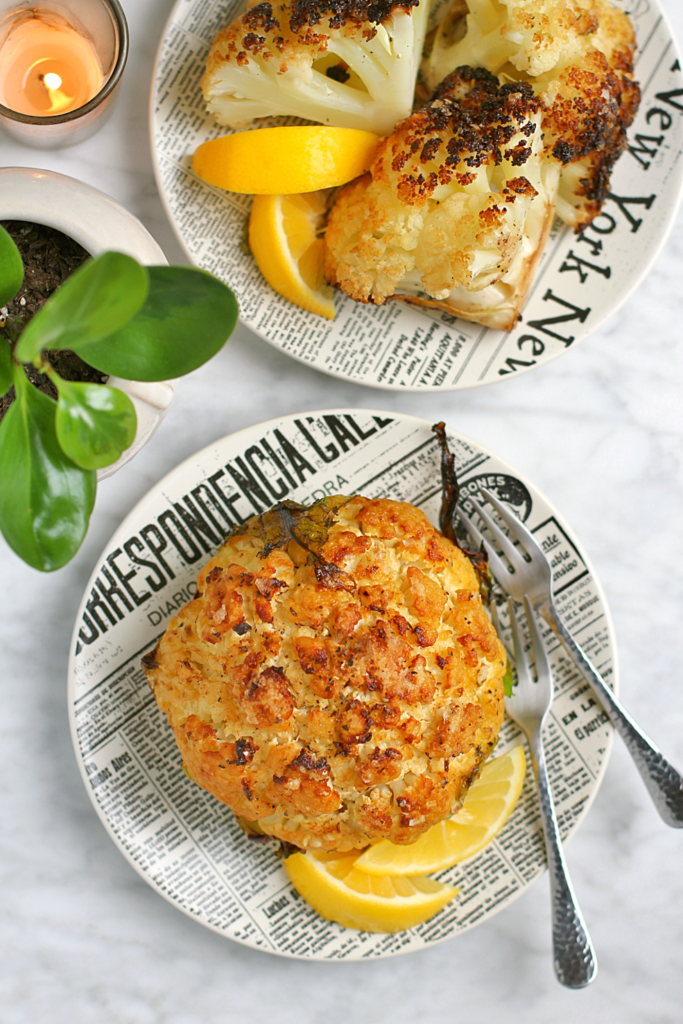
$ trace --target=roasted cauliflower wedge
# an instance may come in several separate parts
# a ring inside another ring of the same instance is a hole
[[[430,53],[422,69],[428,86],[435,87],[453,68],[465,62],[485,67],[505,81],[527,81],[543,105],[542,125],[547,153],[562,167],[556,211],[564,221],[577,228],[590,222],[596,216],[607,194],[611,169],[626,144],[626,132],[636,113],[640,97],[639,89],[633,78],[635,35],[628,16],[604,0],[487,0],[457,0],[437,31]]]
[[[240,128],[256,118],[273,115],[291,115],[328,125],[365,129],[385,136],[412,108],[415,84],[427,26],[429,0],[294,0],[278,3],[264,2],[249,6],[248,10],[217,35],[212,44],[202,85],[207,107],[219,123]]]
[[[505,654],[481,601],[476,573],[466,555],[441,535],[415,506],[392,500],[336,496],[306,507],[288,501],[238,527],[199,574],[197,596],[172,619],[155,650],[143,660],[148,681],[174,732],[188,776],[260,831],[305,849],[349,851],[384,837],[406,845],[456,811],[496,741],[503,719]]]
[[[358,301],[382,304],[388,297],[439,308],[492,327],[510,331],[516,321],[551,224],[560,166],[545,160],[541,127],[542,105],[527,83],[501,83],[485,69],[463,66],[452,72],[437,89],[430,103],[399,124],[394,132],[380,143],[370,172],[341,189],[332,207],[325,237],[325,278]]]

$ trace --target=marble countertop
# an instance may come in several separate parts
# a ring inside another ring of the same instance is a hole
[[[678,564],[683,545],[683,298],[683,217],[680,213],[653,271],[618,313],[578,349],[528,375],[478,390],[436,395],[379,392],[327,378],[287,358],[240,326],[226,349],[208,366],[181,382],[170,414],[150,444],[122,472],[101,485],[88,537],[72,564],[48,577],[31,570],[0,544],[1,699],[0,752],[2,935],[0,1017],[4,1024],[188,1024],[195,1021],[368,1023],[383,1019],[405,1024],[421,1017],[435,1024],[492,1019],[531,1024],[580,1018],[586,1024],[673,1024],[680,1021],[683,992],[683,833],[663,826],[618,738],[604,781],[585,822],[566,850],[572,877],[601,965],[596,983],[580,993],[561,989],[552,971],[547,877],[483,927],[424,952],[387,961],[323,964],[281,960],[231,943],[185,917],[152,891],[112,845],[91,805],[76,768],[67,719],[65,678],[71,632],[80,597],[101,549],[128,510],[176,463],[218,437],[274,415],[337,405],[397,410],[446,422],[500,454],[543,491],[573,527],[592,559],[610,602],[619,649],[622,700],[678,767],[683,767],[683,689],[678,678],[683,592]],[[0,137],[0,165],[45,167],[78,177],[115,197],[141,218],[172,262],[185,262],[156,192],[149,151],[146,100],[156,45],[171,6],[170,0],[126,2],[131,32],[131,55],[115,114],[98,136],[72,149],[43,153]],[[683,39],[683,8],[666,0],[677,38]]]

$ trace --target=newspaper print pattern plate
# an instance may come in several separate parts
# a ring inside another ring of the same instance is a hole
[[[190,458],[154,487],[128,516],[108,544],[87,587],[75,626],[69,672],[69,706],[74,746],[87,791],[115,843],[147,882],[189,916],[225,936],[272,953],[314,959],[350,959],[383,956],[423,948],[481,923],[517,897],[545,868],[541,820],[530,771],[517,809],[492,844],[468,862],[437,876],[462,888],[459,896],[427,924],[393,936],[348,931],[319,917],[294,891],[271,842],[253,841],[241,831],[228,808],[200,789],[184,774],[171,729],[156,704],[141,669],[141,657],[154,646],[171,616],[193,596],[197,573],[232,526],[284,497],[307,503],[331,493],[354,493],[412,501],[436,524],[441,497],[439,450],[429,422],[412,417],[371,411],[331,410],[269,421],[228,436]],[[613,633],[602,590],[578,542],[548,502],[507,464],[468,439],[449,433],[464,500],[482,484],[494,490],[533,530],[552,559],[558,603],[564,619],[608,681],[616,679]],[[612,729],[576,671],[549,634],[557,691],[547,731],[547,758],[563,839],[575,830],[597,790],[611,746]],[[506,719],[496,753],[522,742],[517,727]]]
[[[675,217],[683,178],[680,156],[683,146],[683,81],[676,48],[658,0],[638,0],[630,6],[638,41],[636,75],[644,92],[641,107],[629,134],[630,146],[617,163],[603,213],[579,236],[556,219],[520,323],[511,333],[484,328],[441,312],[419,310],[394,301],[378,307],[363,305],[336,293],[336,320],[328,321],[298,308],[274,292],[259,273],[246,243],[246,225],[252,197],[226,192],[202,182],[191,171],[191,157],[198,144],[229,132],[205,113],[200,84],[211,39],[242,10],[243,0],[177,0],[159,47],[151,101],[151,131],[157,183],[175,231],[190,260],[227,281],[237,294],[242,320],[261,337],[298,360],[337,377],[380,388],[415,390],[468,388],[511,378],[560,356],[599,327],[633,291],[652,264]]]

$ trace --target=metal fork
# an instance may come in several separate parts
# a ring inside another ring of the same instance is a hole
[[[550,879],[553,947],[555,973],[561,983],[570,988],[583,988],[595,979],[597,971],[596,957],[572,887],[563,853],[555,811],[546,768],[542,733],[545,720],[553,700],[553,682],[545,645],[529,600],[525,594],[523,600],[536,668],[536,679],[533,674],[520,626],[514,611],[512,600],[508,597],[508,607],[512,634],[517,677],[512,696],[505,698],[506,711],[524,732],[529,748],[539,797]]]
[[[477,544],[484,543],[492,573],[505,592],[518,601],[527,595],[533,609],[542,614],[592,688],[614,727],[623,739],[661,818],[671,827],[683,827],[683,778],[633,720],[564,625],[553,600],[551,567],[543,550],[527,527],[487,489],[481,487],[480,494],[496,511],[509,530],[509,537],[482,505],[473,501],[480,517],[505,558],[498,554],[484,538],[481,531],[460,508],[460,519]]]

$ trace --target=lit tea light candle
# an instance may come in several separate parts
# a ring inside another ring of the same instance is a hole
[[[11,8],[4,10],[0,0],[0,125],[11,134],[32,145],[48,148],[72,144],[88,136],[101,125],[121,75],[127,54],[127,27],[118,0],[72,0],[67,9],[62,2],[50,7],[51,0],[44,0],[45,5],[38,8],[18,7],[16,0]]]
[[[36,116],[55,116],[83,106],[99,92],[104,80],[104,74],[93,44],[58,15],[51,12],[38,10],[25,14],[14,23],[0,52],[0,102],[13,111]]]

